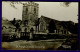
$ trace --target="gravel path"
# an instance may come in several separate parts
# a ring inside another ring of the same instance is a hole
[[[55,50],[60,46],[62,46],[60,45],[64,42],[62,41],[58,41],[58,39],[54,40],[46,40],[34,41],[28,41],[22,40],[11,42],[2,42],[2,48],[6,50]]]

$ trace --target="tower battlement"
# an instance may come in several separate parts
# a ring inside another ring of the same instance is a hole
[[[24,5],[22,6],[29,6],[27,5],[32,6],[30,5],[38,7],[39,4],[38,4],[34,2],[27,2],[22,4]]]

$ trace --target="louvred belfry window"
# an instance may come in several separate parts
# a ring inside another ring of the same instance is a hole
[[[28,13],[28,8],[26,8],[26,13]]]
[[[34,8],[34,13],[36,13],[36,8]]]

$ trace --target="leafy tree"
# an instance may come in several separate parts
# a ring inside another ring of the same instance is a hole
[[[14,17],[13,22],[14,26],[16,21]]]
[[[17,24],[15,25],[18,30],[20,26],[19,23],[15,23]]]
[[[56,28],[56,26],[53,20],[51,20],[48,27],[49,33],[54,33],[54,31]]]
[[[14,19],[10,21],[14,26],[16,22],[15,17]]]
[[[78,34],[78,23],[75,23],[74,28],[75,35],[76,34]]]

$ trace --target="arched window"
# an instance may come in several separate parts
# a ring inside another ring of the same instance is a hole
[[[40,30],[43,30],[43,23],[41,23],[40,28]]]

